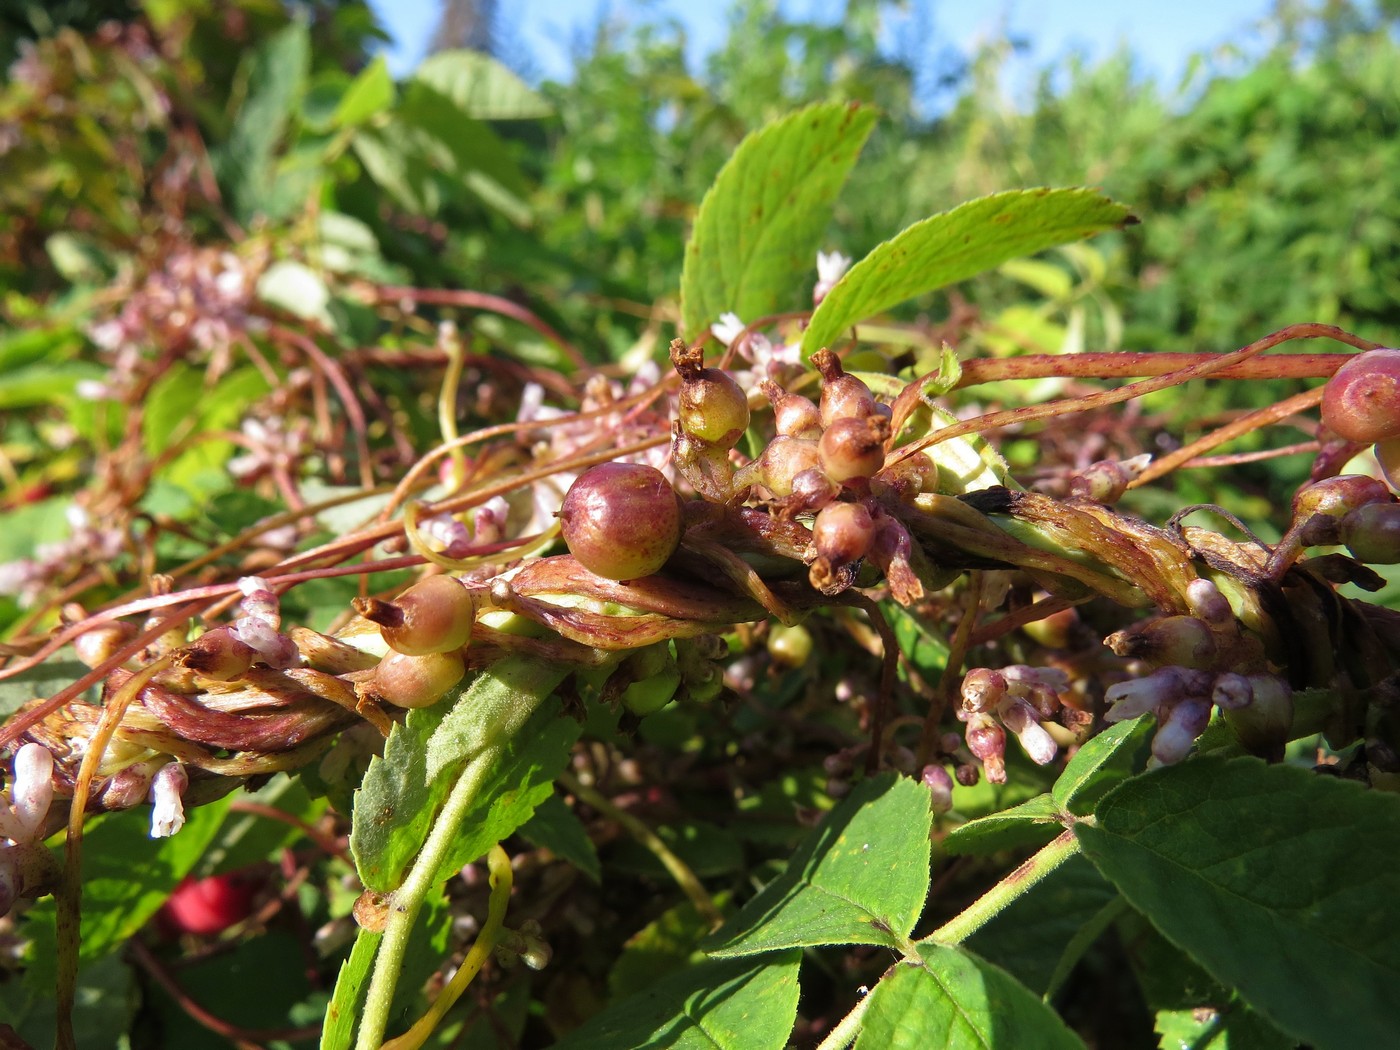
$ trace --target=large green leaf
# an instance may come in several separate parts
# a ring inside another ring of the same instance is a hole
[[[466,763],[492,750],[493,768],[464,823],[471,833],[459,840],[449,861],[471,861],[527,820],[557,774],[560,749],[567,750],[571,723],[552,729],[559,720],[559,702],[545,703],[565,672],[547,661],[507,658],[480,673],[455,699],[413,711],[390,734],[383,757],[373,760],[355,797],[351,844],[361,879],[367,887],[384,893],[395,889],[425,841],[436,814]]]
[[[550,795],[539,803],[530,819],[520,829],[520,835],[534,845],[548,849],[559,857],[571,863],[596,885],[601,883],[601,867],[596,849],[583,822],[563,800],[556,795]]]
[[[1140,912],[1223,984],[1237,989],[1254,1008],[1287,1032],[1320,1047],[1382,1046],[1393,1042],[1400,959],[1400,798],[1289,766],[1269,766],[1253,758],[1200,758],[1126,781],[1104,798],[1096,810],[1097,823],[1075,826],[1084,852]]]
[[[395,87],[384,57],[380,54],[358,75],[346,90],[335,110],[332,119],[338,127],[352,127],[365,122],[392,106],[395,95]]]
[[[821,238],[829,222],[832,206],[875,122],[874,110],[853,105],[829,103],[808,107],[771,124],[745,138],[702,200],[685,254],[681,285],[683,328],[687,338],[695,339],[724,312],[734,312],[746,320],[801,306],[802,290],[809,284]]]
[[[838,338],[849,326],[884,311],[904,301],[973,276],[1012,259],[1118,227],[1133,220],[1126,208],[1089,189],[1041,189],[1008,191],[974,200],[910,226],[891,240],[878,246],[852,267],[820,303],[803,338],[803,353],[807,356]]]
[[[299,20],[291,23],[260,46],[253,56],[247,71],[248,94],[219,158],[219,173],[229,190],[240,219],[248,219],[264,208],[273,183],[273,155],[301,99],[310,65],[310,34],[305,22]]]
[[[710,940],[705,949],[719,957],[750,955],[779,948],[834,944],[875,944],[895,947],[910,934],[923,908],[929,882],[931,809],[927,789],[907,778],[883,775],[861,782],[806,839],[781,876],[771,882]]]
[[[976,1050],[1005,1050],[1016,1047],[1034,1047],[1040,1050],[1083,1047],[1082,1043],[1041,999],[1001,969],[962,949],[925,942],[917,946],[923,965],[903,961],[874,988],[855,1050]]]
[[[1082,745],[1068,763],[1052,788],[1051,797],[1058,808],[1080,815],[1090,812],[1096,802],[1114,786],[1132,774],[1138,754],[1153,730],[1153,720],[1143,716],[1136,719],[1112,725]]]
[[[548,117],[552,111],[548,102],[503,64],[486,54],[467,50],[450,50],[437,53],[425,59],[413,73],[413,79],[427,84],[448,97],[467,115],[478,120],[508,120]]]
[[[758,963],[747,959],[706,961],[663,980],[598,1015],[557,1044],[555,1050],[615,1050],[625,1047],[635,1050],[779,1050],[787,1044],[797,1013],[799,952],[794,950],[770,956]]]
[[[1027,846],[1042,846],[1061,833],[1060,811],[1048,794],[1042,794],[1016,806],[972,820],[952,830],[943,841],[944,848],[953,855],[980,855]]]

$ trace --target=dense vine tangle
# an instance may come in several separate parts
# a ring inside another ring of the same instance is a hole
[[[672,375],[629,395],[593,375],[579,412],[550,420],[551,439],[431,508],[409,505],[411,554],[355,566],[331,565],[406,531],[403,523],[381,522],[231,586],[163,593],[76,621],[9,676],[70,640],[94,674],[17,712],[2,733],[14,770],[0,808],[0,905],[54,890],[62,878],[41,842],[66,822],[80,835],[82,814],[154,803],[153,835],[178,832],[185,807],[215,799],[249,778],[319,762],[324,777],[349,767],[344,751],[374,749],[405,709],[437,703],[475,670],[519,651],[585,673],[601,699],[642,717],[671,702],[709,702],[722,692],[729,649],[718,636],[745,622],[796,626],[819,609],[860,610],[873,623],[872,649],[883,649],[882,685],[865,710],[867,769],[898,765],[946,796],[954,781],[1003,780],[1008,733],[1041,765],[1106,721],[1155,714],[1155,761],[1181,761],[1217,712],[1247,750],[1277,758],[1288,739],[1323,729],[1335,747],[1364,740],[1373,771],[1396,773],[1400,614],[1337,593],[1342,582],[1375,589],[1381,580],[1366,564],[1400,562],[1400,505],[1394,497],[1400,354],[1320,325],[1302,325],[1225,355],[1085,355],[1053,365],[1080,375],[1152,375],[1120,389],[955,422],[935,405],[926,377],[881,397],[827,349],[812,357],[816,375],[774,369],[742,386],[731,372],[704,365],[699,347],[671,344]],[[1154,473],[1143,457],[1096,463],[1068,480],[1063,497],[1021,489],[959,436],[1108,405],[1191,378],[1298,375],[1298,359],[1260,355],[1294,337],[1336,337],[1364,353],[1307,356],[1304,374],[1336,377],[1306,396],[1323,408],[1314,481],[1297,494],[1284,538],[1271,548],[1173,522],[1162,528],[1112,509],[1113,501]],[[885,738],[897,700],[897,644],[878,602],[885,595],[918,617],[956,621],[944,681],[925,686],[926,715],[898,719],[925,727],[916,752]],[[355,601],[355,616],[333,635],[283,623],[277,592],[308,578],[431,563],[429,573],[398,595]],[[1100,658],[1067,660],[1054,641],[1073,607],[1099,596],[1126,610]],[[1043,662],[964,668],[967,653],[1019,627],[1042,640]],[[1036,374],[1040,361],[978,362],[949,386]],[[425,459],[422,467],[467,445],[531,430],[524,421],[457,438]],[[191,638],[187,621],[219,602],[240,602],[237,617]],[[1340,473],[1343,464],[1372,443],[1388,480]],[[91,681],[102,683],[103,705],[68,703]],[[559,525],[569,553],[539,556]],[[978,621],[1002,606],[1009,591],[1020,596],[1000,620]],[[1326,702],[1294,705],[1303,688]]]

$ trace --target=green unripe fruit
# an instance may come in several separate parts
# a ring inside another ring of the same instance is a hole
[[[1325,385],[1321,406],[1322,420],[1329,430],[1348,440],[1369,443],[1400,437],[1400,349],[1381,348],[1360,354],[1345,363]]]
[[[704,368],[684,377],[680,391],[678,417],[684,431],[698,440],[724,448],[732,448],[741,438],[749,424],[749,409],[745,393],[735,380],[724,371],[712,368]]]
[[[464,659],[459,649],[454,651],[411,656],[396,652],[389,653],[379,664],[364,684],[364,692],[396,706],[407,708],[427,707],[437,702],[465,676]]]
[[[574,482],[566,495],[559,515],[564,539],[574,557],[587,570],[605,578],[622,581],[640,578],[657,572],[678,548],[682,530],[681,504],[666,478],[655,468],[641,464],[607,463],[590,468]]]
[[[673,662],[648,678],[631,683],[621,694],[621,703],[631,713],[643,717],[660,710],[673,700],[682,680],[682,676],[676,664]]]
[[[1374,503],[1351,511],[1340,523],[1340,540],[1357,560],[1370,564],[1400,564],[1400,503]]]
[[[353,604],[362,615],[379,625],[385,642],[394,650],[405,655],[421,655],[460,649],[470,641],[475,612],[470,594],[461,582],[450,576],[434,575],[416,582],[394,601],[356,600]]]
[[[790,667],[799,667],[810,659],[814,643],[810,633],[803,625],[785,626],[776,623],[768,635],[767,647],[770,654],[776,663]]]

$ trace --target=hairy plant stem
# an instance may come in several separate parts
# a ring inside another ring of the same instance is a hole
[[[859,1035],[864,1014],[869,1007],[872,996],[868,991],[848,1013],[828,1034],[818,1046],[816,1050],[845,1050]]]
[[[482,749],[464,767],[435,820],[426,842],[402,884],[391,896],[388,917],[378,949],[356,1044],[357,1050],[377,1050],[381,1047],[397,982],[414,922],[427,893],[482,785],[504,753],[504,741]]]
[[[383,1050],[416,1050],[424,1044],[479,971],[495,947],[502,929],[513,882],[513,873],[508,856],[497,844],[489,852],[487,858],[491,888],[487,918],[470,950],[452,978],[425,1014],[403,1035],[384,1044]]]
[[[1068,860],[1079,852],[1079,846],[1071,828],[1066,830],[1008,875],[962,912],[923,940],[950,945],[960,944]]]

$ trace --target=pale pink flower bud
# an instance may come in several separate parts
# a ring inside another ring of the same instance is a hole
[[[953,779],[944,766],[937,764],[925,765],[921,773],[920,780],[930,792],[930,803],[932,811],[936,813],[948,813],[953,807]]]
[[[17,841],[33,841],[38,836],[49,809],[53,794],[52,780],[53,760],[51,753],[42,744],[31,742],[21,747],[14,757],[14,778],[11,789],[13,812],[25,836]]]
[[[1209,682],[1210,676],[1177,667],[1164,667],[1144,677],[1112,685],[1105,691],[1105,699],[1111,706],[1104,719],[1109,723],[1129,720],[1195,693],[1203,692],[1207,685],[1194,680],[1198,675]]]
[[[1017,699],[1005,704],[999,709],[1004,725],[1014,734],[1029,757],[1038,765],[1045,765],[1052,761],[1057,751],[1057,744],[1037,719],[1037,712],[1024,700]]]
[[[1187,586],[1186,597],[1192,613],[1200,619],[1213,626],[1217,626],[1231,622],[1233,618],[1233,611],[1228,601],[1212,581],[1205,579],[1195,579]]]
[[[1006,783],[1006,772],[1004,763],[1005,747],[1005,730],[986,713],[973,713],[969,719],[965,737],[969,749],[973,755],[982,761],[988,781],[992,783]]]
[[[244,596],[241,605],[246,618],[253,618],[265,621],[275,629],[280,625],[280,605],[276,595],[263,578],[252,576],[239,578],[238,585]]]
[[[1231,671],[1217,676],[1212,690],[1211,699],[1213,703],[1223,709],[1236,710],[1247,706],[1253,702],[1253,687],[1249,677]]]
[[[1175,704],[1155,735],[1151,746],[1153,757],[1165,765],[1176,764],[1188,755],[1195,741],[1204,731],[1210,720],[1211,706],[1206,700],[1190,698]]]
[[[965,677],[961,688],[962,702],[962,710],[958,713],[961,719],[965,713],[984,712],[990,710],[1007,695],[1007,680],[1001,672],[986,668],[972,668]]]
[[[183,793],[188,785],[188,775],[181,763],[171,762],[159,770],[152,779],[150,791],[150,800],[153,804],[151,831],[151,838],[163,838],[173,836],[183,827],[185,820]]]

